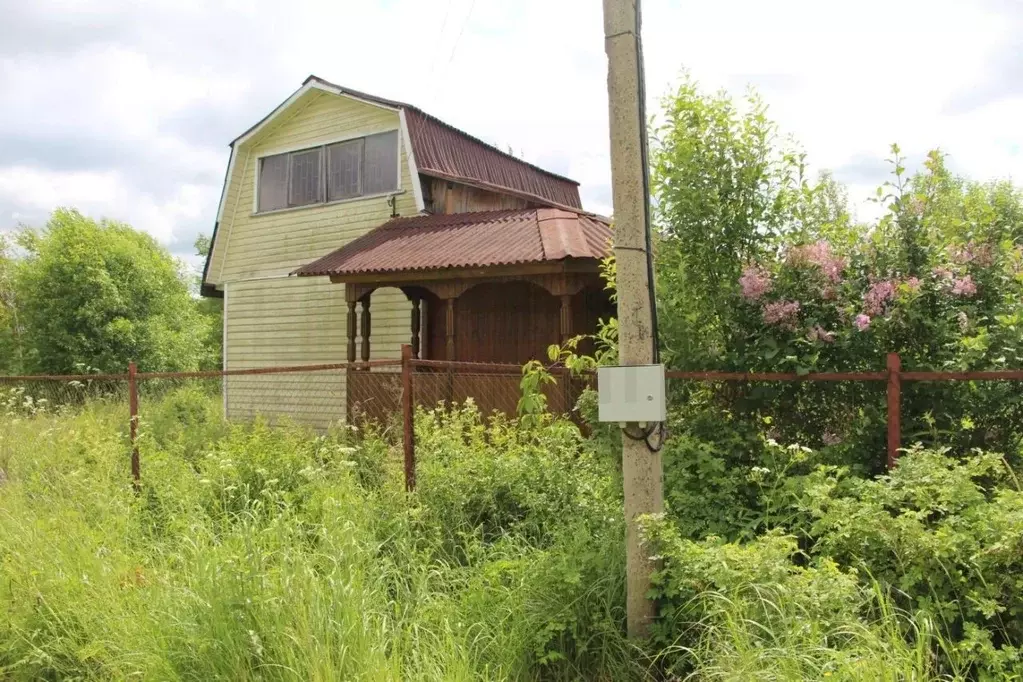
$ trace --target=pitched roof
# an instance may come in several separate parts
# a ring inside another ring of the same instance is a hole
[[[393,219],[341,248],[293,272],[301,276],[361,274],[551,262],[572,258],[600,259],[608,253],[611,234],[608,220],[596,215],[558,209],[516,209],[469,213],[428,215]]]
[[[231,143],[232,151],[220,199],[212,236],[212,243],[204,264],[200,290],[203,296],[222,296],[215,286],[208,282],[210,267],[227,198],[227,191],[236,152],[235,146],[286,110],[303,94],[313,87],[402,112],[406,125],[411,154],[416,170],[423,174],[522,197],[543,205],[581,210],[578,182],[551,172],[517,158],[434,117],[411,105],[342,87],[311,74],[296,92]]]
[[[406,117],[413,153],[419,171],[424,174],[516,193],[545,204],[578,209],[582,207],[577,182],[552,173],[507,154],[413,107],[406,107]]]
[[[548,205],[581,209],[577,182],[519,159],[428,114],[413,105],[372,95],[341,86],[312,75],[303,82],[303,87],[312,83],[344,95],[405,112],[412,151],[418,171],[423,174],[514,193]],[[274,111],[231,143],[238,142],[275,115]]]

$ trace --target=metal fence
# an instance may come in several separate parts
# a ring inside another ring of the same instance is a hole
[[[213,405],[227,422],[247,422],[257,418],[303,424],[322,430],[340,422],[358,425],[374,422],[402,433],[406,487],[413,490],[415,481],[414,417],[416,405],[428,408],[463,404],[470,399],[483,414],[516,412],[523,369],[518,365],[443,362],[413,359],[409,345],[404,347],[401,359],[364,362],[192,372],[139,372],[132,362],[126,372],[108,374],[0,376],[0,414],[32,415],[41,412],[65,411],[100,402],[125,410],[133,485],[140,486],[142,473],[138,442],[140,417],[148,422],[161,418],[188,420],[196,417],[188,413],[199,405]],[[550,411],[569,414],[584,384],[571,378],[564,367],[553,367],[549,370],[560,378],[558,384],[546,387]]]
[[[669,380],[709,382],[746,383],[785,382],[872,383],[885,385],[886,455],[885,467],[889,469],[894,466],[901,450],[903,384],[911,382],[956,382],[1023,381],[1023,370],[977,371],[904,371],[901,367],[901,357],[896,353],[889,353],[887,358],[885,371],[848,373],[838,372],[806,373],[747,373],[714,371],[700,372],[667,371],[666,376]]]
[[[187,391],[213,398],[227,421],[245,421],[260,417],[272,420],[285,419],[323,429],[341,421],[357,424],[371,421],[401,429],[406,489],[415,489],[416,461],[414,420],[416,407],[456,405],[472,400],[483,415],[496,411],[514,415],[521,393],[522,368],[518,365],[436,361],[413,359],[411,346],[403,346],[401,359],[369,362],[259,368],[201,372],[138,372],[132,363],[124,373],[84,375],[0,377],[0,413],[32,414],[39,411],[68,409],[98,401],[124,407],[131,450],[131,473],[134,486],[140,485],[142,470],[138,446],[139,414],[150,418],[152,406]],[[1023,371],[951,372],[903,371],[898,354],[889,354],[885,371],[850,373],[814,373],[666,372],[670,381],[721,383],[728,385],[819,382],[842,385],[867,383],[883,388],[887,446],[886,467],[893,467],[901,447],[903,382],[1023,381]],[[584,388],[596,385],[595,376],[573,377],[565,367],[550,367],[558,382],[543,387],[551,413],[570,414]],[[181,410],[190,410],[188,400],[182,401]]]

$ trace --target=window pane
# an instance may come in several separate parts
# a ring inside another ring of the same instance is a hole
[[[365,155],[364,188],[365,194],[374,194],[396,190],[398,185],[397,179],[398,167],[398,139],[397,130],[386,133],[365,137]]]
[[[258,182],[258,211],[268,211],[287,207],[287,172],[288,154],[281,154],[262,158],[260,162],[260,170]]]
[[[321,176],[321,159],[322,147],[291,154],[290,200],[288,205],[295,206],[305,205],[322,201],[321,192],[322,181]]]
[[[362,192],[362,172],[363,140],[359,139],[332,145],[328,147],[328,201],[332,201],[359,196]]]

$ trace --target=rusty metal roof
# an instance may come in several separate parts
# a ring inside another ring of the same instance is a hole
[[[334,84],[311,75],[304,83],[313,81],[354,97],[390,107],[404,110],[413,153],[418,171],[423,174],[499,190],[507,190],[545,204],[578,209],[582,207],[577,182],[519,159],[430,115],[412,105],[379,97]]]
[[[609,252],[611,233],[608,221],[600,216],[559,209],[543,208],[539,209],[515,209],[469,213],[428,215],[393,219],[343,247],[293,272],[300,276],[362,274],[551,262],[574,258],[600,259]]]
[[[406,107],[406,119],[416,163],[421,173],[458,181],[476,182],[491,188],[511,190],[542,202],[573,208],[582,208],[577,182],[549,172],[505,153],[413,107]]]

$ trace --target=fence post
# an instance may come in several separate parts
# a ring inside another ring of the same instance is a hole
[[[886,467],[889,471],[894,467],[899,454],[901,435],[901,363],[900,356],[896,353],[888,353],[887,360],[888,381],[887,386],[887,458]]]
[[[128,370],[129,410],[130,414],[129,435],[131,450],[131,469],[133,485],[137,492],[140,487],[140,465],[139,452],[137,442],[138,412],[137,368],[135,362],[129,362]]]
[[[402,378],[403,443],[405,483],[407,492],[414,492],[416,475],[414,433],[414,405],[412,367],[413,351],[411,344],[403,344],[401,356]]]

